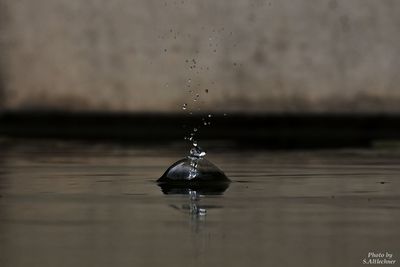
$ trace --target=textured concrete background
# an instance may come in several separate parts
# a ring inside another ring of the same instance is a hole
[[[190,110],[198,109],[226,112],[236,111],[273,112],[279,111],[301,112],[400,112],[400,74],[400,2],[396,0],[332,0],[328,1],[314,0],[235,0],[225,1],[203,0],[34,0],[0,0],[0,106],[7,109],[48,108],[67,110],[180,111],[183,103],[187,103]]]

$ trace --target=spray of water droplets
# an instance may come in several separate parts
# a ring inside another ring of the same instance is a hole
[[[211,97],[211,93],[216,87],[216,82],[209,79],[214,66],[212,61],[210,62],[203,61],[200,55],[204,55],[205,59],[210,57],[214,58],[216,54],[220,52],[225,43],[228,43],[234,47],[238,44],[232,41],[233,32],[220,25],[208,26],[203,25],[197,29],[202,32],[201,35],[206,37],[203,42],[195,42],[200,45],[189,55],[182,59],[182,73],[186,73],[187,77],[183,80],[184,86],[184,90],[188,92],[189,96],[185,103],[181,105],[181,110],[190,116],[200,117],[201,121],[196,121],[192,118],[193,123],[191,127],[185,127],[189,130],[184,139],[190,142],[194,147],[194,142],[197,141],[199,135],[202,131],[202,127],[208,127],[212,124],[213,114],[201,114],[207,97]],[[181,45],[188,41],[192,42],[197,35],[192,32],[185,32],[171,26],[167,26],[162,34],[158,34],[158,39],[162,39],[164,43],[162,49],[165,55],[176,53],[172,48],[177,44]],[[232,68],[235,72],[241,64],[232,61]],[[172,2],[174,5],[187,3],[185,0]],[[164,2],[164,7],[168,9],[171,3]],[[172,87],[172,83],[166,83],[164,87]]]

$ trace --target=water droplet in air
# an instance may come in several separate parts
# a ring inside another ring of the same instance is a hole
[[[212,116],[212,114],[208,114],[208,117],[211,118]]]
[[[193,131],[196,132],[199,130],[196,128],[194,128]]]

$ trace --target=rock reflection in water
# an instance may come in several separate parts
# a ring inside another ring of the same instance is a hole
[[[167,184],[159,184],[163,193],[167,195],[181,195],[188,196],[188,203],[182,204],[183,205],[170,204],[169,206],[174,209],[189,215],[192,227],[191,231],[198,234],[205,225],[206,220],[207,210],[211,209],[220,208],[220,206],[212,205],[201,205],[201,199],[211,195],[222,195],[229,186],[229,182],[224,184],[219,184],[203,186],[199,185],[195,187],[188,185],[185,187],[181,185],[177,187],[173,185]],[[192,189],[197,187],[197,190]]]
[[[200,195],[197,191],[191,190],[189,189],[187,196],[188,196],[188,204],[184,204],[180,205],[171,204],[170,206],[174,209],[189,215],[191,228],[191,231],[195,233],[200,233],[203,228],[205,227],[207,211],[209,209],[218,208],[218,206],[206,205],[202,205],[200,201],[202,197],[206,197],[204,195]]]

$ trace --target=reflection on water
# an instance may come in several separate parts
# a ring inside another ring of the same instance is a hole
[[[174,209],[180,211],[189,215],[191,222],[191,224],[195,227],[191,229],[194,231],[192,232],[198,233],[200,232],[202,224],[204,224],[206,218],[207,212],[207,208],[214,208],[216,207],[205,206],[201,205],[200,201],[201,197],[196,191],[189,190],[188,194],[188,204],[183,204],[179,207],[176,205],[169,205]]]
[[[56,142],[1,141],[0,150],[0,267],[36,266],[261,266],[360,266],[369,251],[393,253],[396,259],[400,260],[400,201],[400,150],[278,151],[241,151],[210,146],[209,158],[223,169],[232,182],[228,188],[213,194],[193,188],[163,192],[155,181],[170,163],[184,155],[186,150],[173,145],[160,147],[131,147],[115,145]]]

